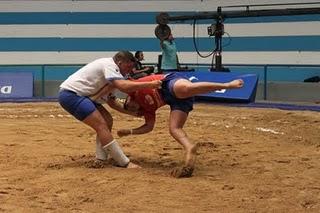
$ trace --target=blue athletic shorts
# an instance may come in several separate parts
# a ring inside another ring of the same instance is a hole
[[[60,104],[63,108],[77,119],[81,121],[82,121],[88,116],[96,110],[98,105],[101,105],[99,104],[94,102],[90,99],[87,97],[82,96],[78,96],[75,92],[67,90],[63,90],[59,92],[59,102]]]
[[[160,91],[165,102],[165,103],[169,105],[171,110],[179,110],[188,113],[193,110],[194,97],[187,98],[183,99],[176,98],[175,93],[174,95],[173,87],[176,81],[180,79],[184,79],[188,80],[188,78],[178,73],[170,73],[166,75],[164,80],[162,80],[162,87]]]

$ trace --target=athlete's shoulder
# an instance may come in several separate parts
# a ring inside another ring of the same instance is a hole
[[[115,62],[114,62],[113,58],[100,58],[95,61],[95,66],[102,71],[107,79],[110,78],[107,76],[111,75],[113,79],[122,79],[124,78],[121,73],[119,68]]]

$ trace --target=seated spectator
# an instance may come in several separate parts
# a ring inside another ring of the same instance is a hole
[[[134,79],[136,79],[152,74],[154,71],[154,67],[152,66],[143,66],[141,62],[142,61],[144,60],[144,55],[142,51],[136,51],[135,56],[136,60],[136,64],[131,73],[130,72],[130,77]]]

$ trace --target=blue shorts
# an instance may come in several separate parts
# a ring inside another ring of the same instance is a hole
[[[184,79],[188,80],[188,78],[178,73],[170,73],[166,75],[164,80],[162,80],[162,87],[160,91],[165,102],[165,103],[169,105],[171,110],[179,110],[188,113],[193,110],[194,97],[187,98],[183,99],[176,98],[175,93],[174,95],[173,87],[176,81],[180,79]]]
[[[101,105],[92,101],[90,98],[82,96],[78,96],[75,92],[67,90],[63,90],[59,92],[59,97],[58,99],[60,104],[63,108],[77,119],[81,121],[82,121],[88,116],[96,110],[98,105]]]

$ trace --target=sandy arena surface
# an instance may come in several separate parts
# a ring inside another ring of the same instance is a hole
[[[158,118],[154,132],[145,135],[126,137],[118,140],[125,151],[133,161],[141,165],[143,169],[126,169],[113,167],[109,161],[103,168],[94,168],[94,146],[95,136],[93,131],[64,112],[57,103],[25,103],[21,104],[1,103],[0,111],[0,212],[167,212],[288,212],[320,212],[320,113],[308,111],[289,111],[274,109],[244,108],[197,104],[184,127],[191,139],[199,144],[197,164],[192,178],[177,179],[169,176],[171,169],[182,164],[184,159],[184,151],[168,133],[168,117],[169,109],[165,107],[158,111]],[[135,118],[112,111],[114,118],[114,133],[121,128],[139,126],[143,121],[139,118]]]

